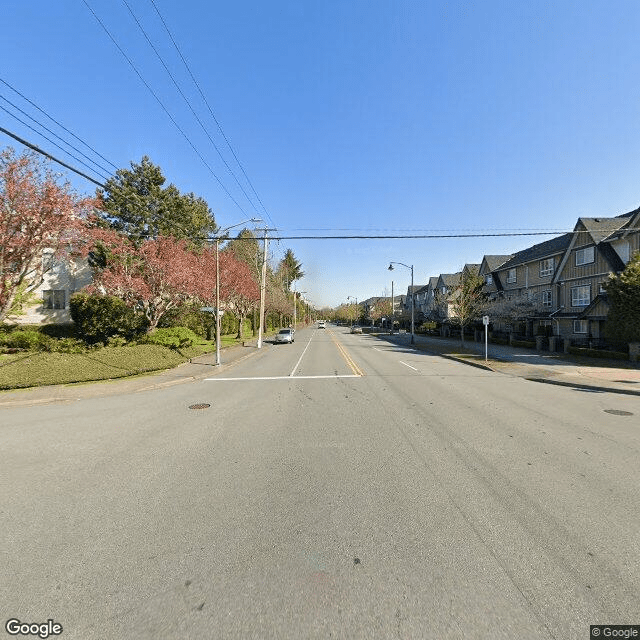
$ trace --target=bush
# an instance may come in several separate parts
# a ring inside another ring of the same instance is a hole
[[[146,318],[136,313],[118,297],[79,293],[72,296],[70,300],[70,310],[75,326],[76,335],[89,344],[101,342],[106,343],[112,336],[120,336],[127,340],[132,340],[143,333],[147,326]]]
[[[535,348],[536,346],[536,342],[529,341],[525,340],[512,340],[512,341],[511,345],[515,347],[524,348]]]
[[[161,328],[146,336],[138,342],[144,343],[155,344],[173,349],[177,349],[190,347],[199,340],[199,337],[187,327],[172,327],[170,328]]]
[[[14,348],[30,350],[50,350],[50,346],[53,341],[53,339],[43,334],[36,330],[14,330],[9,333],[4,333],[0,339],[0,343],[9,348]]]
[[[569,353],[575,355],[579,355],[597,358],[624,360],[629,360],[629,354],[620,352],[597,349],[592,349],[570,346],[568,349]]]

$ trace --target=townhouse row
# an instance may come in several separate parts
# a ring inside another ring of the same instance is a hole
[[[478,275],[484,280],[483,293],[486,299],[486,311],[495,330],[513,329],[530,337],[542,333],[569,339],[575,344],[586,343],[600,347],[604,342],[604,329],[609,307],[604,286],[610,275],[620,273],[629,261],[640,249],[640,208],[616,217],[596,218],[579,218],[573,231],[531,246],[511,255],[485,255],[480,263],[467,263],[460,272],[431,277],[426,285],[409,287],[403,309],[405,316],[410,313],[412,297],[415,305],[416,322],[435,321],[447,326],[455,320],[455,300],[464,272]]]

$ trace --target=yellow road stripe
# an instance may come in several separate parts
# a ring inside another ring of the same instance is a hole
[[[339,343],[332,330],[328,331],[334,343],[343,357],[346,362],[353,372],[355,374],[359,376],[364,376],[364,374],[347,351],[345,347]]]

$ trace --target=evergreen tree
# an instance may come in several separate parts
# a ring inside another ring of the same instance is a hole
[[[105,191],[98,189],[98,195],[103,200],[103,222],[112,228],[123,233],[138,245],[143,239],[161,236],[171,236],[178,239],[185,239],[200,245],[216,228],[213,215],[206,202],[192,193],[184,195],[172,184],[165,188],[163,186],[166,180],[159,166],[153,164],[148,157],[144,156],[139,164],[131,162],[131,169],[119,169],[114,176],[107,181]]]
[[[613,343],[621,343],[640,342],[640,253],[637,253],[630,261],[623,272],[611,277],[605,286],[610,307],[605,327],[605,334],[608,340]]]

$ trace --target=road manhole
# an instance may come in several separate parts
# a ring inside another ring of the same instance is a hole
[[[623,416],[630,416],[635,415],[631,412],[622,410],[612,409],[605,409],[604,412],[614,415]]]
[[[206,409],[210,407],[210,404],[204,403],[200,403],[202,404],[194,404],[189,406],[190,409],[200,410],[202,409]]]

